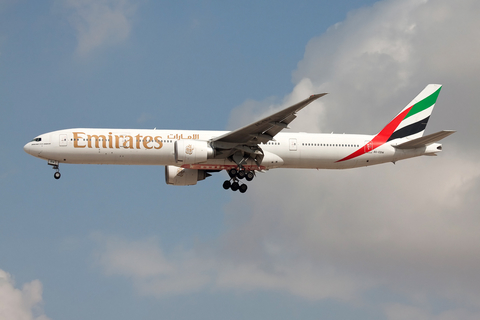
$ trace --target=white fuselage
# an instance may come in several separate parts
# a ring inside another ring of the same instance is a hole
[[[170,165],[193,169],[220,170],[236,167],[236,163],[228,159],[209,159],[201,163],[182,165],[176,162],[174,149],[175,141],[182,140],[189,140],[208,141],[213,138],[225,134],[226,131],[178,130],[113,129],[106,129],[78,128],[51,132],[39,136],[32,141],[26,144],[24,148],[26,152],[36,157],[61,163],[82,164],[156,165]],[[422,148],[402,150],[394,148],[391,144],[387,143],[369,150],[369,142],[374,136],[370,135],[340,134],[286,133],[276,134],[275,140],[258,146],[266,153],[260,169],[283,168],[298,168],[339,169],[360,167],[395,161],[438,152],[437,144]],[[345,161],[338,161],[363,148],[365,153]],[[245,167],[258,168],[258,164],[248,162]]]

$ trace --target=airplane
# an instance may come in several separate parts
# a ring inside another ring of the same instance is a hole
[[[252,181],[257,173],[276,168],[339,169],[355,168],[380,164],[421,156],[434,156],[442,150],[442,145],[438,141],[454,133],[454,130],[445,130],[424,136],[424,132],[442,86],[438,84],[429,84],[376,135],[308,133],[296,133],[285,131],[290,123],[297,117],[297,113],[308,105],[327,93],[315,94],[296,104],[234,131],[172,130],[75,128],[49,132],[38,136],[24,146],[24,150],[31,155],[45,160],[55,169],[54,178],[58,180],[61,176],[59,169],[60,163],[77,164],[160,165],[165,166],[165,179],[167,184],[181,186],[195,185],[215,172],[226,170],[229,177],[223,184],[223,188],[243,193],[247,192],[247,185],[241,180]]]

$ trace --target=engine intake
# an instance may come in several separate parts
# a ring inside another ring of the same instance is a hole
[[[191,185],[196,185],[198,181],[204,180],[207,177],[211,175],[204,170],[188,169],[169,165],[171,166],[165,166],[165,175],[166,183],[170,185],[186,186]]]

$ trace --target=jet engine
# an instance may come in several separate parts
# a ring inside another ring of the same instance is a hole
[[[166,183],[170,185],[176,185],[183,186],[192,185],[196,185],[198,181],[204,180],[207,177],[211,175],[204,170],[190,169],[183,168],[169,165],[170,166],[165,166],[165,175]]]
[[[206,160],[214,157],[214,151],[209,145],[206,141],[192,140],[177,140],[174,145],[175,161],[180,164],[193,164],[203,162],[207,161]]]

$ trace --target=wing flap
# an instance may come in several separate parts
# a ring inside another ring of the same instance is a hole
[[[439,141],[456,132],[457,131],[451,130],[444,130],[432,134],[411,140],[400,144],[395,146],[394,147],[398,149],[411,149],[428,146],[429,145]]]

